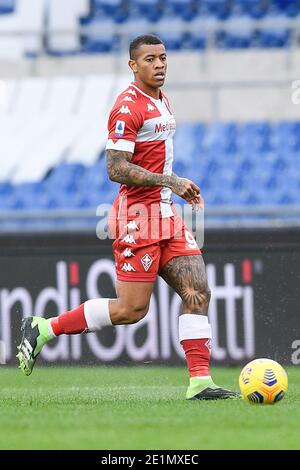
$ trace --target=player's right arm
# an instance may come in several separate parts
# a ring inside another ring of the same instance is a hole
[[[177,195],[187,200],[193,199],[199,194],[200,190],[198,186],[190,180],[185,178],[181,178],[176,175],[168,175],[153,173],[135,164],[131,163],[133,153],[118,150],[108,149],[107,152],[107,169],[110,180],[113,181],[131,186],[146,186],[150,187],[157,186],[161,187],[163,186],[168,187]]]

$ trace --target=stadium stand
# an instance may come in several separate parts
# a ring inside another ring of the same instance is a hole
[[[98,77],[45,79],[35,78],[16,81],[6,80],[6,106],[2,107],[0,113],[2,153],[10,156],[2,161],[0,171],[0,210],[19,210],[96,208],[99,203],[112,201],[118,185],[109,183],[106,174],[104,152],[106,137],[106,115],[112,99],[111,94],[116,84],[111,76]],[[180,123],[175,138],[175,172],[196,180],[201,186],[207,205],[217,206],[224,205],[288,205],[300,203],[300,168],[296,163],[300,149],[300,121],[282,121],[277,123],[265,122],[246,122]],[[128,81],[127,77],[120,77],[117,87],[120,91]]]
[[[293,42],[299,44],[300,0],[116,0],[65,0],[62,4],[61,0],[18,0],[18,9],[15,9],[15,0],[0,0],[0,30],[8,35],[0,37],[0,57],[20,57],[40,54],[44,47],[48,54],[57,56],[118,51],[126,41],[141,30],[160,34],[169,50],[204,49],[210,44],[219,49],[274,48],[288,47]],[[22,30],[25,37],[14,37],[9,34],[18,29]]]
[[[179,58],[183,50],[198,54],[211,46],[217,51],[210,70],[211,75],[190,56],[190,80],[198,83],[218,77],[221,69],[225,80],[232,76],[233,53],[238,49],[249,49],[250,54],[242,58],[237,76],[242,76],[242,66],[251,74],[251,64],[257,61],[251,54],[258,49],[286,49],[299,43],[300,0],[64,0],[64,9],[60,0],[0,0],[0,60],[18,61],[47,56],[56,63],[56,70],[73,55],[83,58],[104,57],[111,58],[122,50],[131,38],[146,31],[160,34],[168,50],[177,52]],[[0,122],[1,144],[0,193],[0,228],[33,226],[21,214],[66,212],[71,211],[94,213],[99,203],[110,203],[118,190],[118,185],[109,182],[106,173],[104,153],[107,113],[116,94],[127,85],[130,78],[107,66],[106,74],[62,76],[53,79],[43,75],[32,78],[0,80]],[[300,122],[288,107],[290,102],[285,95],[280,96],[277,88],[255,95],[242,89],[238,92],[229,85],[219,100],[222,109],[217,117],[209,111],[207,89],[202,88],[197,96],[200,105],[195,106],[194,89],[188,90],[183,100],[181,88],[176,89],[175,101],[180,116],[175,139],[175,172],[197,181],[201,188],[208,208],[222,208],[291,208],[300,205],[300,169],[298,164],[300,147]],[[271,77],[289,79],[283,71],[281,57],[272,55],[266,61],[261,50],[258,55],[260,63],[255,71],[265,80],[274,64]],[[194,107],[187,123],[182,118],[182,110]],[[260,106],[269,111],[260,117]],[[269,104],[276,100],[278,111]],[[18,214],[22,217],[19,222],[12,218]],[[173,67],[173,81],[178,69]],[[190,91],[191,101],[185,101]],[[239,101],[243,93],[243,107]],[[226,56],[227,65],[221,55]]]
[[[0,110],[2,152],[10,157],[1,164],[1,179],[11,178],[13,182],[34,181],[41,179],[49,169],[63,160],[74,162],[80,159],[83,163],[88,164],[95,160],[103,148],[106,139],[105,118],[111,100],[110,93],[116,87],[122,89],[127,83],[127,78],[123,77],[118,84],[113,77],[108,75],[101,77],[90,77],[85,79],[73,78],[60,78],[53,80],[49,80],[42,78],[26,79],[18,81],[5,81],[6,95],[6,104]],[[41,157],[41,147],[44,151]]]

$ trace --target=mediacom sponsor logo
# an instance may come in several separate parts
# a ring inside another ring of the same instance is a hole
[[[171,123],[166,122],[165,124],[161,123],[155,125],[155,133],[159,133],[167,131],[175,131],[176,129],[176,124],[171,122]]]

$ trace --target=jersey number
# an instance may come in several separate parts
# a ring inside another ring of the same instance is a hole
[[[197,249],[198,247],[196,242],[192,234],[187,230],[185,230],[185,238],[188,244],[188,248],[193,249]]]

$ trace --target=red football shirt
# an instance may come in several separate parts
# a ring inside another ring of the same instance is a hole
[[[149,96],[132,83],[128,88],[119,95],[111,111],[108,122],[108,130],[109,134],[106,148],[134,153],[131,162],[154,173],[172,175],[173,149],[173,137],[177,126],[166,97],[161,91],[159,100]],[[117,199],[114,204],[120,214],[123,199],[126,199],[128,209],[132,204],[141,203],[149,209],[153,203],[158,206],[159,215],[163,218],[173,216],[171,205],[171,189],[164,187],[153,187],[131,186],[122,184]]]

